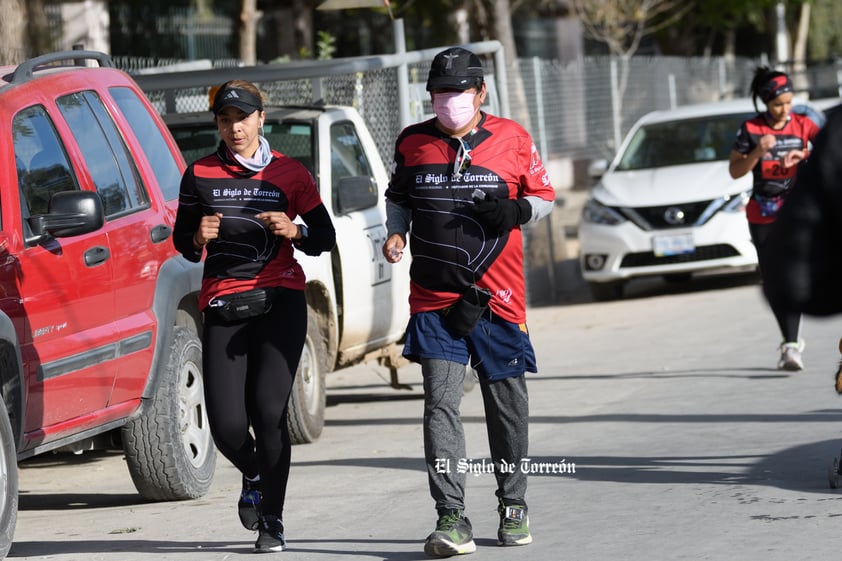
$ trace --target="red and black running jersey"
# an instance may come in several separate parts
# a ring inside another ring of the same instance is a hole
[[[784,155],[791,150],[807,150],[809,142],[814,140],[819,130],[818,125],[803,114],[791,113],[790,118],[784,127],[778,130],[771,128],[763,115],[745,121],[738,131],[733,150],[743,154],[748,154],[758,145],[761,137],[768,134],[776,136],[776,145],[769,150],[752,170],[753,178],[752,197],[746,209],[748,222],[757,224],[772,223],[776,217],[772,215],[766,216],[761,213],[758,197],[770,198],[783,197],[794,187],[798,166],[784,168],[781,162]]]
[[[500,199],[514,199],[533,196],[552,201],[555,195],[542,161],[529,134],[516,122],[484,113],[477,127],[462,138],[470,150],[470,163],[460,176],[455,173],[454,164],[460,151],[460,140],[447,135],[434,126],[434,119],[406,127],[397,138],[391,180],[386,195],[389,201],[411,210],[411,227],[409,243],[412,259],[410,270],[410,308],[412,313],[438,310],[453,305],[471,283],[489,289],[493,294],[491,309],[509,322],[524,323],[526,314],[522,237],[520,226],[501,234],[485,228],[475,216],[472,194],[477,188]]]
[[[322,202],[313,178],[306,168],[296,160],[273,150],[271,162],[260,172],[249,171],[232,158],[222,143],[218,151],[191,164],[182,177],[174,235],[190,240],[199,227],[203,215],[222,214],[219,237],[207,245],[202,286],[199,305],[202,310],[213,296],[261,287],[282,287],[304,290],[305,277],[302,269],[294,257],[292,241],[273,234],[254,215],[266,211],[283,211],[291,220],[314,209]]]

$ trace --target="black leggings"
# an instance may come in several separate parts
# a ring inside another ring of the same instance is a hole
[[[799,313],[789,312],[771,304],[771,309],[776,319],[783,337],[783,342],[798,342],[801,317]],[[764,254],[769,251],[773,251],[776,249],[766,247],[765,243],[770,231],[772,224],[751,224],[750,222],[749,227],[751,236],[758,253],[758,261],[761,277],[765,276],[764,267]]]
[[[307,306],[303,291],[283,289],[278,291],[271,310],[265,315],[235,323],[220,322],[211,312],[205,314],[203,341],[203,368],[206,406],[212,434],[218,450],[244,475],[251,477],[260,474],[263,497],[261,512],[282,517],[291,458],[291,444],[286,421],[288,402],[307,331]],[[248,429],[252,426],[254,438]]]

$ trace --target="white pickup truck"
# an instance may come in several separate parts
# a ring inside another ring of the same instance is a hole
[[[388,176],[371,135],[355,108],[341,106],[267,107],[263,132],[273,148],[302,162],[315,177],[323,200],[334,221],[337,243],[332,252],[313,258],[297,252],[307,277],[307,296],[309,311],[309,330],[290,404],[289,425],[293,443],[304,443],[316,440],[323,429],[326,400],[325,373],[368,360],[378,360],[390,369],[393,386],[398,387],[397,369],[403,362],[400,344],[409,317],[408,294],[409,290],[408,259],[391,266],[382,256],[381,247],[386,238],[384,193]],[[164,118],[188,163],[213,152],[220,141],[210,111],[166,114]]]

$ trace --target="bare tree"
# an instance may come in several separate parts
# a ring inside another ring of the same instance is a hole
[[[497,39],[502,45],[506,63],[506,69],[508,80],[511,85],[508,91],[514,99],[511,108],[516,113],[510,116],[528,128],[530,123],[523,83],[517,62],[517,51],[511,19],[512,10],[510,0],[473,0],[473,6],[476,16],[475,20],[478,26],[478,34],[484,39]]]
[[[573,12],[581,21],[584,29],[589,36],[607,45],[612,54],[622,58],[628,58],[637,51],[643,38],[675,23],[692,8],[693,3],[685,0],[570,0],[569,4]]]
[[[621,130],[622,102],[628,83],[629,71],[629,60],[637,51],[643,38],[675,23],[693,7],[693,3],[685,0],[569,0],[569,5],[572,11],[579,19],[587,35],[596,40],[605,43],[612,55],[619,59],[615,97],[615,117],[618,121],[615,132]],[[614,139],[619,143],[619,137]]]

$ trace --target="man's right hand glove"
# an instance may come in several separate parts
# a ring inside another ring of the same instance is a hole
[[[526,199],[498,199],[486,193],[486,198],[475,202],[475,211],[480,222],[499,233],[505,232],[520,224],[524,224],[530,220],[532,212],[531,206]]]

